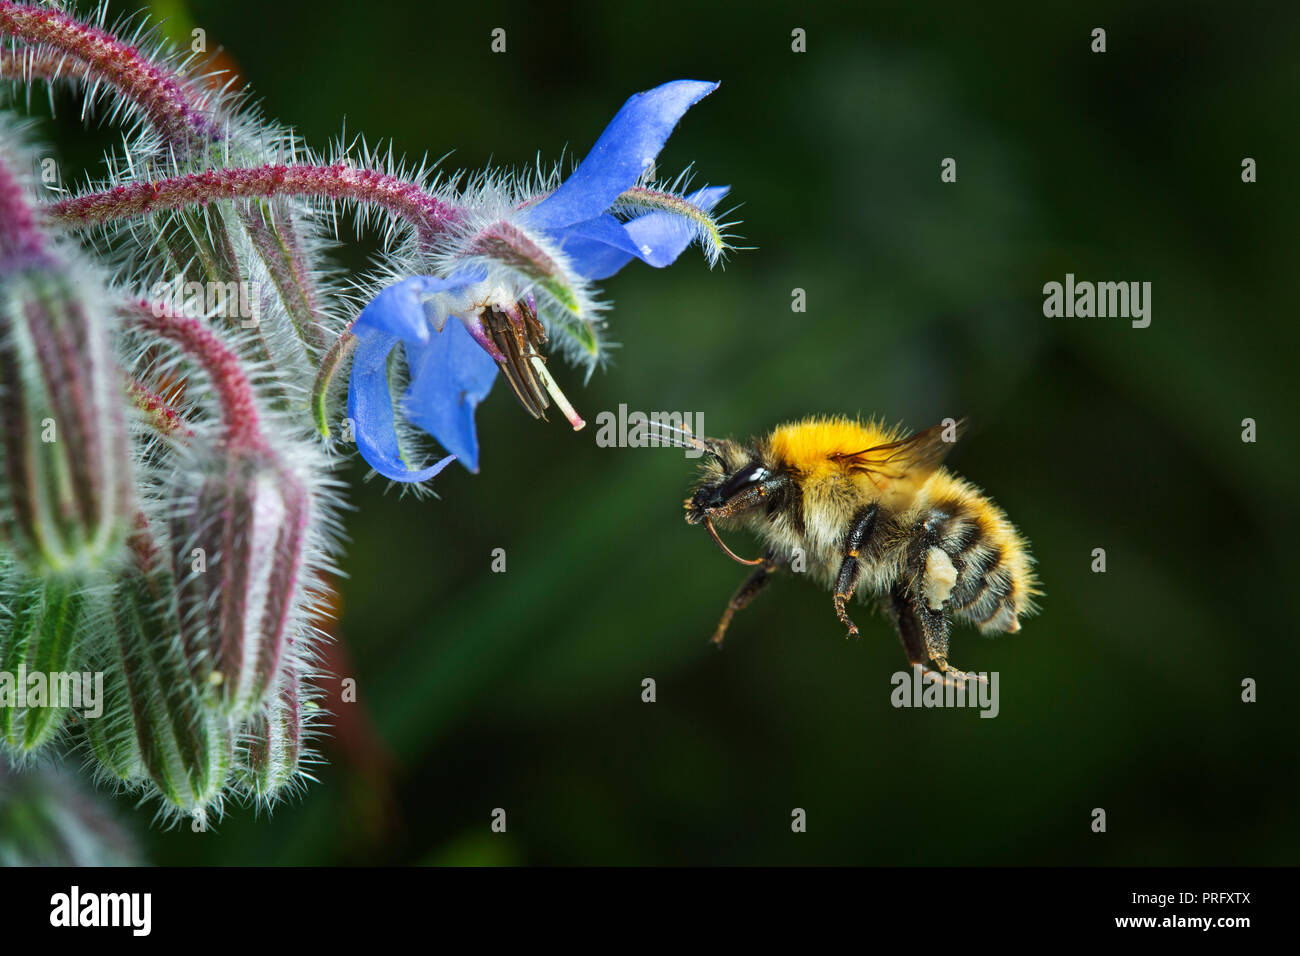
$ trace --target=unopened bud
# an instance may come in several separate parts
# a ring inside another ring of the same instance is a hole
[[[83,687],[83,680],[92,680],[92,675],[82,672],[81,647],[83,612],[86,598],[83,591],[68,581],[22,576],[7,589],[17,589],[17,597],[8,603],[11,616],[0,620],[0,740],[17,753],[32,753],[58,734],[71,708],[93,706],[97,698],[95,686]]]
[[[303,751],[305,722],[303,690],[296,667],[287,667],[280,676],[276,690],[265,709],[251,720],[237,754],[236,782],[261,804],[267,805],[298,780]]]
[[[128,452],[122,416],[123,397],[120,373],[109,351],[106,313],[94,298],[94,282],[74,282],[54,260],[43,256],[24,262],[0,262],[0,399],[5,411],[0,426],[0,535],[33,574],[76,573],[102,567],[117,554],[126,530],[131,487]]]
[[[179,617],[183,640],[198,680],[216,688],[229,715],[240,717],[250,714],[272,694],[281,665],[296,604],[302,600],[302,572],[311,498],[300,479],[266,448],[231,449],[226,457],[215,459],[190,501],[179,508],[171,523],[171,561],[178,588]],[[194,559],[196,551],[205,557],[201,564]]]
[[[133,534],[130,547],[136,560],[116,585],[111,608],[115,639],[101,667],[121,675],[122,705],[106,712],[93,732],[92,746],[97,756],[106,744],[111,774],[129,778],[135,758],[124,744],[129,727],[133,732],[140,766],[169,806],[191,814],[217,804],[229,779],[233,758],[232,733],[228,719],[209,700],[207,688],[195,682],[178,634],[171,576],[145,533]]]

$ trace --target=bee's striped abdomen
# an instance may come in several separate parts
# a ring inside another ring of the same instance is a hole
[[[1026,548],[1018,533],[998,507],[961,479],[941,471],[928,483],[918,518],[925,526],[926,533],[922,540],[942,549],[956,571],[956,581],[948,595],[947,609],[956,617],[969,621],[985,632],[1013,632],[1019,629],[1018,616],[1031,610],[1033,595],[1037,593]]]

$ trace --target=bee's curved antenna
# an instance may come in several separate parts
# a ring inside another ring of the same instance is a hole
[[[689,428],[676,426],[651,418],[646,424],[667,434],[659,437],[673,438],[674,443],[672,447],[690,448],[708,453],[716,457],[721,458],[719,450],[720,440],[695,435]]]

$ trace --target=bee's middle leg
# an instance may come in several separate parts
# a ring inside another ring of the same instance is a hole
[[[727,630],[736,612],[744,609],[766,586],[777,567],[773,552],[769,550],[765,556],[763,562],[741,585],[733,595],[711,639],[712,644],[721,646]]]

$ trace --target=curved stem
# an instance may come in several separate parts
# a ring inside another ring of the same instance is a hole
[[[176,344],[204,369],[218,395],[226,441],[232,447],[255,448],[264,445],[253,388],[245,373],[239,356],[229,348],[202,321],[176,314],[148,302],[140,301],[124,307],[121,311],[124,319],[132,325],[151,332]]]
[[[329,392],[334,375],[356,347],[357,341],[351,330],[351,322],[323,356],[320,369],[313,384],[310,401],[311,413],[319,435],[324,438],[329,438],[331,433],[327,417]]]
[[[176,74],[152,61],[134,47],[101,28],[82,22],[65,11],[0,0],[0,33],[15,37],[28,44],[38,44],[83,62],[96,75],[123,93],[170,142],[198,144],[221,139],[221,131],[205,110],[193,103],[181,80]]]
[[[200,88],[101,28],[78,21],[67,13],[0,0],[0,33],[18,37],[26,46],[0,52],[0,77],[29,81],[39,77],[51,82],[75,70],[83,81],[108,84],[137,107],[147,123],[180,155],[225,137]],[[375,205],[413,226],[421,243],[427,247],[460,215],[459,210],[434,198],[417,184],[375,171],[340,165],[270,165],[248,169],[221,169],[120,186],[106,192],[75,197],[45,208],[52,221],[79,227],[231,198],[325,197]],[[277,287],[297,333],[310,356],[324,345],[316,316],[316,291],[302,258],[292,220],[276,223],[264,222],[255,208],[236,210]],[[329,438],[326,410],[330,383],[356,343],[346,330],[323,356],[312,398],[312,413],[319,433]]]
[[[227,199],[285,197],[350,200],[379,207],[414,226],[424,244],[431,244],[445,229],[459,219],[459,210],[433,197],[417,185],[386,173],[337,163],[329,165],[297,164],[270,164],[249,168],[211,169],[179,176],[117,186],[107,191],[84,194],[44,206],[52,221],[71,227],[80,228]]]
[[[66,68],[70,62],[75,62],[82,70],[86,69],[84,64],[65,55],[42,47],[32,47],[28,46],[0,50],[0,79],[25,82],[35,79],[43,79],[49,82],[59,79],[67,72]]]
[[[280,295],[288,315],[309,356],[314,356],[323,345],[322,329],[317,323],[318,297],[294,220],[270,204],[265,210],[239,210],[240,219]],[[74,78],[89,83],[96,78],[90,65],[69,56],[38,47],[26,47],[15,50],[0,50],[0,78],[29,83],[36,78],[52,83],[70,76],[69,64],[85,74]],[[190,143],[173,144],[183,151]]]

